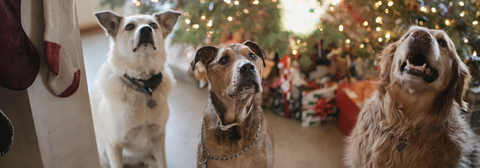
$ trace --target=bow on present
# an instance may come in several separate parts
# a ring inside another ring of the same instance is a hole
[[[319,98],[317,102],[317,103],[312,106],[315,112],[314,116],[318,116],[324,117],[328,116],[328,114],[332,113],[332,110],[334,106],[333,100],[331,99]]]

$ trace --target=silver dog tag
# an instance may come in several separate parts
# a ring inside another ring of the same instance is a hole
[[[149,98],[149,102],[148,100],[147,105],[149,108],[153,108],[157,106],[156,101],[150,97]]]

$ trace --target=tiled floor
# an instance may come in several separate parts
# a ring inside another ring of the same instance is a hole
[[[342,161],[344,137],[338,129],[335,123],[329,123],[319,126],[306,128],[302,128],[299,123],[276,115],[268,110],[264,110],[265,114],[274,133],[275,147],[275,163],[274,167],[279,168],[335,168],[344,167]],[[178,81],[169,98],[170,112],[170,117],[167,123],[166,140],[167,166],[171,168],[191,168],[196,166],[196,147],[200,130],[201,114],[207,102],[208,94],[207,89],[200,89],[195,85]],[[94,34],[83,35],[82,41],[86,71],[89,88],[93,86],[94,80],[97,72],[100,66],[106,59],[106,55],[109,49],[109,40],[102,31]]]

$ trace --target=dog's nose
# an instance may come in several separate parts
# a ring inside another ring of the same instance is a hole
[[[429,33],[423,30],[419,30],[415,32],[412,35],[412,36],[414,39],[414,41],[417,41],[423,43],[427,43],[431,42],[431,37]]]
[[[152,28],[148,26],[144,26],[146,27],[142,27],[140,30],[140,34],[143,35],[150,35],[152,32]]]
[[[250,63],[247,63],[243,65],[240,70],[241,73],[244,74],[252,73],[252,75],[255,71],[255,67],[254,65]]]

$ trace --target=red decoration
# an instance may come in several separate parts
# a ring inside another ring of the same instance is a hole
[[[318,116],[324,117],[328,116],[328,114],[332,113],[332,110],[334,106],[334,103],[332,99],[319,98],[316,104],[312,106],[315,112],[315,115],[313,116]]]
[[[48,67],[54,75],[59,75],[59,52],[61,47],[59,44],[52,42],[48,41],[44,41],[45,51],[45,61]]]
[[[0,85],[9,89],[16,90],[21,90],[30,86],[35,80],[39,71],[40,63],[39,56],[35,48],[24,31],[21,24],[21,0],[1,0],[0,3],[0,73]]]

